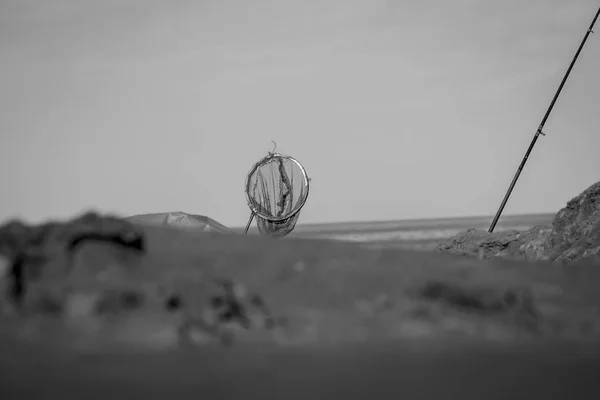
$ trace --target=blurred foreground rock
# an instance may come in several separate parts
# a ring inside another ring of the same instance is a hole
[[[494,342],[551,338],[569,339],[596,338],[600,335],[600,311],[597,285],[600,279],[599,268],[557,270],[527,268],[527,264],[500,260],[466,260],[442,254],[396,250],[368,250],[354,244],[322,240],[279,240],[263,237],[196,232],[165,227],[136,225],[120,218],[89,213],[64,223],[48,223],[34,228],[14,221],[0,228],[1,313],[0,334],[27,341],[50,340],[56,345],[89,350],[104,346],[152,349],[192,348],[246,343],[291,346],[378,342],[386,340],[476,338]],[[485,242],[485,248],[496,253],[515,248],[509,234]],[[534,254],[544,246],[531,245],[531,239],[522,251]],[[530,235],[540,241],[546,233],[541,231]]]
[[[151,339],[172,346],[198,341],[230,343],[237,328],[259,327],[272,330],[281,321],[270,315],[266,305],[260,296],[225,278],[204,279],[202,270],[194,270],[193,263],[173,268],[162,264],[158,270],[149,253],[147,239],[142,226],[114,216],[104,216],[91,212],[64,223],[51,222],[37,226],[29,226],[17,221],[11,221],[0,228],[0,293],[1,317],[22,321],[21,332],[28,336],[32,329],[38,333],[51,326],[69,328],[75,335],[112,337],[133,344],[154,331],[163,337]],[[189,285],[195,293],[182,293],[180,288]]]
[[[523,232],[511,231],[490,233],[473,229],[462,232],[450,239],[441,243],[437,247],[438,251],[448,252],[459,255],[476,256],[480,258],[491,258],[496,257],[535,261],[541,260],[564,264],[587,260],[600,260],[600,182],[597,182],[567,203],[566,207],[559,211],[554,220],[552,226],[539,226]]]

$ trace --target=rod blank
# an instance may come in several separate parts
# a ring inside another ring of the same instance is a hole
[[[492,233],[504,209],[520,175],[528,159],[530,154],[540,135],[544,135],[543,130],[545,124],[570,74],[572,69],[576,62],[579,55],[587,40],[590,33],[593,33],[593,28],[600,14],[600,7],[594,17],[582,41],[563,78],[545,114],[519,166],[507,191],[493,220],[489,228],[488,232]]]

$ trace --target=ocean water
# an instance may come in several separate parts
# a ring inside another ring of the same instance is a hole
[[[469,228],[487,230],[493,218],[492,216],[406,220],[390,221],[356,222],[321,224],[298,224],[295,230],[287,237],[325,239],[359,243],[372,248],[405,248],[421,250],[433,250],[439,242]],[[508,215],[502,217],[495,228],[495,232],[510,230],[525,230],[540,225],[550,225],[555,214],[528,214],[526,215]],[[255,227],[248,233],[256,233]]]

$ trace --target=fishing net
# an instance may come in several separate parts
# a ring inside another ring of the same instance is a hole
[[[260,234],[275,237],[284,237],[294,230],[300,214],[300,211],[307,199],[309,190],[309,179],[303,166],[294,158],[277,153],[271,153],[257,163],[256,163],[248,175],[246,182],[246,193],[248,204],[252,212],[246,231],[246,233],[253,218],[257,218],[257,226]]]

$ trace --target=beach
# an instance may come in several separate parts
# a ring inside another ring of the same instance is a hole
[[[393,248],[419,250],[434,250],[439,241],[450,238],[462,231],[472,228],[487,231],[492,220],[493,216],[474,216],[468,217],[425,219],[355,222],[346,222],[322,224],[298,224],[295,229],[288,237],[295,238],[323,239],[357,243],[375,249],[389,249]],[[521,215],[506,215],[502,217],[496,227],[495,232],[513,230],[524,231],[533,227],[543,225],[550,226],[555,214],[523,214]],[[258,233],[256,228],[251,228],[248,233],[252,235]],[[243,232],[243,228],[235,228],[235,232]]]

